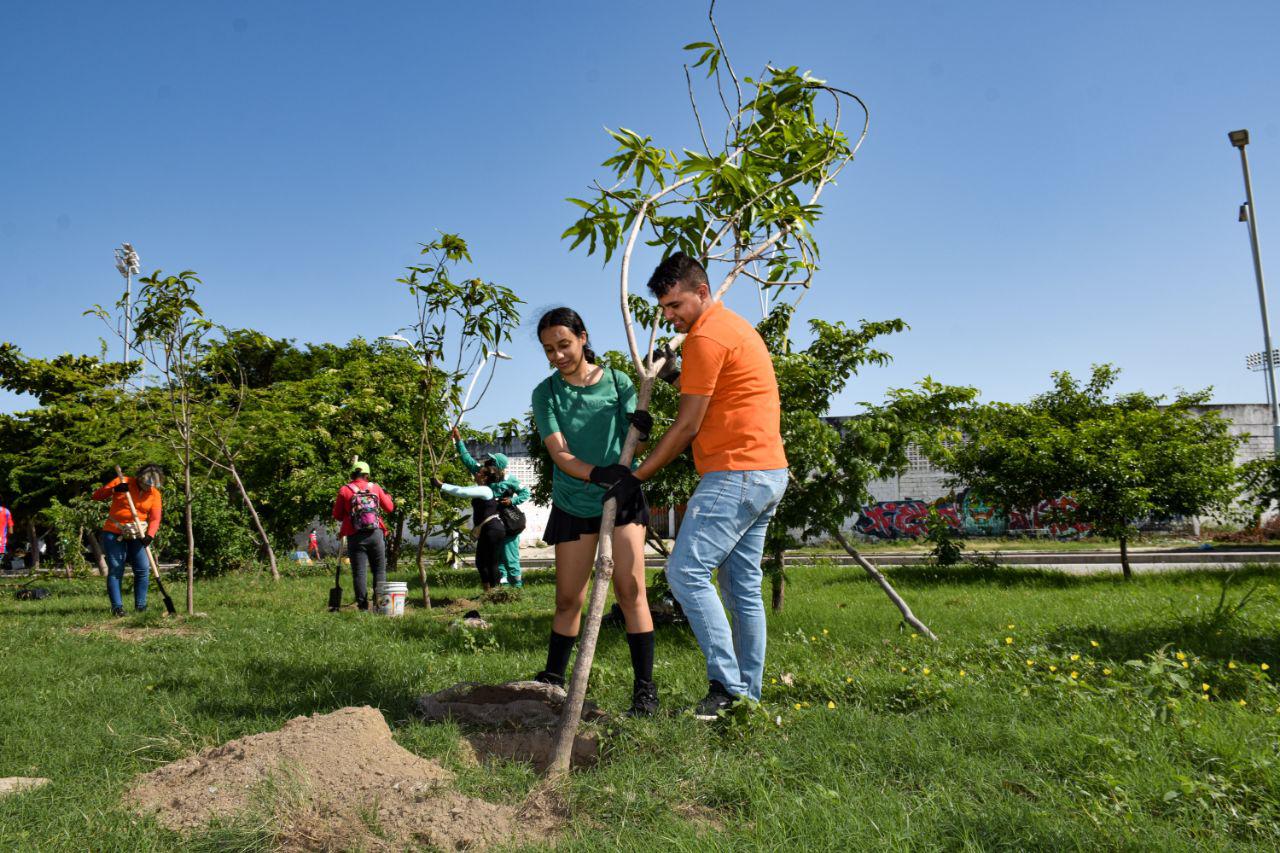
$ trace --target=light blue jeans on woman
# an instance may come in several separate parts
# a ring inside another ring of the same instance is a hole
[[[761,563],[767,527],[785,491],[788,480],[788,469],[707,472],[689,501],[667,568],[667,579],[688,620],[707,661],[707,678],[721,683],[729,694],[760,699],[767,639]],[[719,596],[710,575],[718,568]],[[732,626],[725,612],[726,606],[732,615]]]
[[[103,531],[101,535],[102,548],[108,566],[107,589],[112,608],[122,608],[121,584],[124,574],[126,562],[132,567],[134,578],[133,590],[135,609],[142,610],[146,608],[150,567],[145,546],[139,539],[127,540],[111,532]]]

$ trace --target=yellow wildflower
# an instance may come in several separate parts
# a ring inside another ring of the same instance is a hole
[[[1182,664],[1182,668],[1189,668],[1189,663],[1183,660]]]
[[[907,672],[907,667],[903,666],[900,667],[900,672],[904,673]]]
[[[816,641],[816,636],[810,636],[810,641]]]
[[[1175,656],[1177,660],[1182,661],[1186,660],[1186,656],[1184,652],[1178,651]]]
[[[1231,669],[1236,669],[1237,667],[1236,663],[1233,661],[1229,661],[1228,664],[1228,668]]]
[[[1070,655],[1070,660],[1074,662],[1074,661],[1078,661],[1080,659],[1080,655],[1077,653]]]
[[[1261,671],[1266,671],[1270,669],[1270,668],[1269,664],[1264,662],[1260,666]]]
[[[1007,644],[1012,644],[1014,641],[1012,637],[1006,637],[1004,641],[1006,645]]]
[[[1029,667],[1034,666],[1035,661],[1033,660],[1035,659],[1027,659],[1025,664]]]
[[[962,669],[958,672],[958,676],[962,677],[966,676],[966,671]]]
[[[1090,640],[1091,647],[1096,648],[1097,648],[1101,645],[1095,640]]]
[[[1239,706],[1243,707],[1247,705],[1247,701],[1244,699],[1240,699],[1238,703],[1240,705]]]
[[[1008,624],[1006,629],[1012,630],[1016,628],[1015,624]]]
[[[852,683],[854,678],[850,677],[846,677],[845,681],[847,682],[845,683]]]
[[[1074,671],[1070,672],[1069,677],[1074,680],[1078,678],[1078,672]]]
[[[801,710],[803,706],[799,703],[795,703],[793,707],[797,710]]]
[[[836,705],[835,705],[834,701],[828,701],[827,705],[826,707],[830,710],[831,710],[835,709]]]
[[[927,676],[928,675],[929,675],[931,671],[929,667],[924,667],[922,670],[922,674]]]
[[[771,678],[771,684],[777,684],[778,682],[777,678]]]
[[[1049,670],[1051,672],[1056,672],[1058,668],[1054,665],[1050,665]]]
[[[1104,676],[1108,676],[1113,672],[1108,668],[1103,668],[1102,672]]]
[[[828,629],[824,628],[822,630],[822,634],[824,635],[828,635],[829,633]]]
[[[1210,697],[1206,694],[1202,693],[1199,697],[1201,700],[1205,700],[1205,701],[1209,700]]]
[[[1211,689],[1209,684],[1207,683],[1202,683],[1201,686],[1202,691],[1207,692]]]

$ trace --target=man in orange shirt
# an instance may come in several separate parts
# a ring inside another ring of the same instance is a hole
[[[648,284],[670,324],[687,335],[683,347],[683,374],[664,373],[681,391],[677,418],[634,473],[613,465],[611,493],[623,500],[643,482],[675,458],[691,443],[700,482],[690,500],[667,567],[667,578],[706,657],[709,691],[693,712],[700,719],[714,719],[738,697],[760,698],[766,643],[761,563],[766,530],[788,483],[787,463],[780,432],[780,402],[772,360],[764,341],[751,324],[712,298],[705,269],[694,259],[679,252],[659,264]],[[716,569],[723,603],[710,578]],[[731,626],[725,612],[726,604],[734,619]]]
[[[108,565],[107,590],[114,616],[124,616],[121,587],[126,561],[133,569],[135,611],[146,611],[150,566],[146,552],[160,526],[162,507],[160,490],[163,480],[163,471],[157,464],[143,465],[134,478],[114,478],[92,494],[94,500],[111,502],[101,536],[102,548]],[[136,519],[129,502],[130,495],[137,512]]]

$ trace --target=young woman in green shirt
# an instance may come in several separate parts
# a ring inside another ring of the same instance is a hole
[[[534,679],[563,686],[570,653],[578,633],[587,583],[595,561],[603,506],[603,469],[618,463],[628,427],[634,423],[644,438],[651,431],[652,419],[646,412],[636,412],[636,391],[629,377],[621,371],[597,365],[582,318],[572,308],[557,308],[542,315],[536,330],[553,373],[535,388],[531,399],[535,423],[554,464],[551,513],[543,539],[555,547],[556,603],[546,666]],[[653,626],[646,594],[643,551],[649,512],[641,492],[633,500],[617,509],[613,541],[615,599],[624,615],[634,674],[632,715],[650,715],[658,709],[658,697],[652,677],[654,646]]]

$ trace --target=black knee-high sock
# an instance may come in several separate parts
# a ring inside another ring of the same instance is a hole
[[[627,641],[629,646],[635,682],[652,682],[655,644],[655,633],[651,630],[643,633],[627,633]]]
[[[552,630],[550,636],[546,666],[545,671],[563,678],[566,672],[572,648],[576,640],[576,636],[568,636],[560,634]]]

